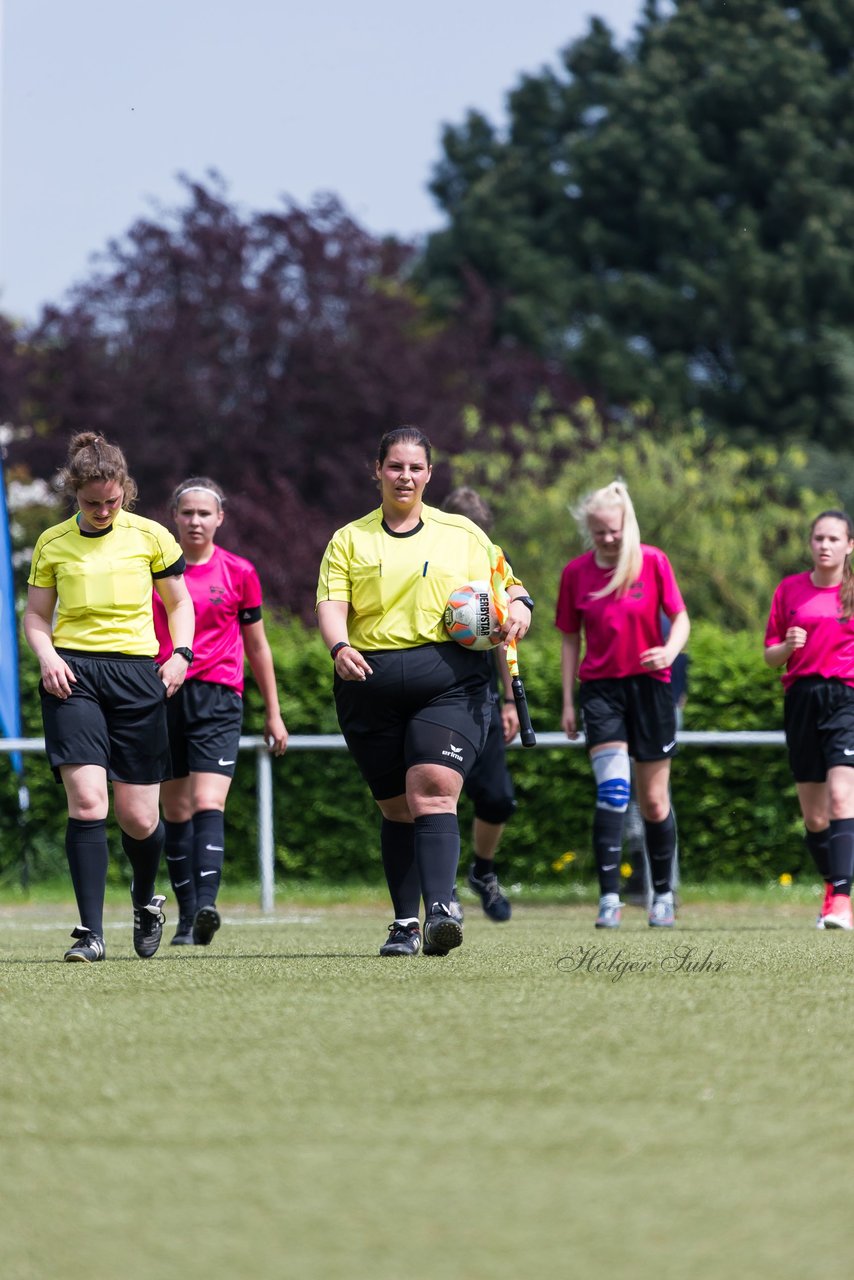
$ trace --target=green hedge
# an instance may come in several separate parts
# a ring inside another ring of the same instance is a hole
[[[683,880],[760,881],[811,870],[803,845],[795,792],[781,747],[700,749],[684,746],[673,767],[673,791],[679,826]],[[277,876],[319,880],[378,879],[378,814],[347,753],[294,752],[273,764]],[[507,830],[500,857],[503,880],[543,884],[589,883],[593,870],[590,837],[593,796],[592,778],[585,753],[579,749],[539,749],[509,753],[520,806]],[[762,636],[728,632],[700,623],[692,633],[689,699],[684,727],[697,730],[774,729],[782,724],[779,677],[762,663]],[[23,827],[18,820],[16,779],[5,760],[0,761],[0,876],[7,882],[64,874],[65,797],[40,756],[25,758],[32,808]],[[331,690],[332,666],[317,633],[294,623],[267,623],[282,690],[284,714],[291,734],[337,733]],[[535,727],[543,732],[560,730],[559,635],[547,624],[537,629],[523,645],[523,668]],[[234,880],[257,875],[254,759],[243,752],[227,809],[228,862]],[[22,687],[26,735],[41,735],[36,666],[27,650],[22,655]],[[252,681],[248,681],[245,733],[260,732],[263,706]],[[123,859],[115,858],[110,873],[119,881],[127,878]],[[472,813],[464,800],[461,813],[466,831]]]

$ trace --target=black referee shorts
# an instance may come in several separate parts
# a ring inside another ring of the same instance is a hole
[[[406,773],[414,764],[431,763],[451,768],[466,778],[486,740],[489,712],[489,667],[486,653],[470,651],[452,642],[428,644],[408,649],[368,652],[364,654],[374,673],[364,681],[345,681],[335,676],[334,693],[339,723],[348,746],[375,799],[386,799],[406,793]]]
[[[232,687],[201,680],[187,679],[182,686],[167,702],[167,718],[173,778],[185,778],[191,773],[215,773],[233,778],[238,754],[243,712],[243,699]]]
[[[842,765],[854,766],[854,688],[837,679],[815,676],[796,680],[786,692],[784,700],[784,726],[790,766],[795,781],[803,783],[824,783],[829,768]]]
[[[41,681],[39,687],[48,760],[58,781],[60,766],[94,764],[106,768],[108,779],[141,785],[158,783],[171,777],[166,715],[166,691],[157,674],[154,658],[113,653],[95,654],[58,649],[76,678],[70,697],[64,700],[45,692]]]
[[[501,825],[509,819],[517,807],[512,779],[507,764],[500,705],[493,697],[491,701],[489,725],[485,744],[474,765],[465,780],[464,791],[473,804],[475,817],[490,824]]]
[[[579,701],[588,749],[609,741],[625,741],[628,745],[628,754],[638,762],[648,762],[671,758],[677,754],[675,708],[669,684],[648,675],[643,674],[620,678],[585,681],[580,686]]]

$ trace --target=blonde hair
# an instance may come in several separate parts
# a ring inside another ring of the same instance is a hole
[[[622,511],[623,519],[620,552],[611,580],[604,588],[593,594],[592,598],[597,599],[612,593],[622,597],[639,576],[642,568],[641,538],[636,514],[625,483],[618,479],[606,486],[586,494],[572,509],[572,514],[577,523],[585,545],[592,548],[595,544],[590,529],[590,517],[596,513],[608,511]]]

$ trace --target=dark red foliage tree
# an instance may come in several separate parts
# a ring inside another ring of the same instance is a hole
[[[492,341],[491,301],[473,286],[465,312],[438,326],[408,280],[414,247],[365,233],[332,197],[319,198],[308,210],[292,205],[244,219],[226,198],[221,180],[212,174],[208,185],[187,181],[188,205],[160,222],[138,221],[123,241],[112,243],[93,278],[76,289],[67,308],[48,307],[28,343],[27,394],[42,429],[14,447],[16,457],[46,477],[63,461],[66,441],[75,430],[98,429],[125,448],[140,489],[139,512],[165,518],[171,488],[189,473],[208,473],[224,484],[232,517],[224,526],[223,542],[258,562],[269,599],[304,615],[310,613],[320,555],[333,529],[371,508],[375,500],[372,459],[381,433],[404,422],[417,423],[446,455],[462,444],[462,409],[474,402],[492,422],[525,418],[539,390],[550,385],[557,401],[568,401],[578,389],[567,387],[540,359]],[[431,494],[439,499],[447,479],[439,465]]]
[[[18,339],[11,323],[0,315],[0,424],[14,420],[18,413],[22,402],[24,372],[23,363],[18,344]]]

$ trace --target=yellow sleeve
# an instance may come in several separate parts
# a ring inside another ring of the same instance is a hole
[[[175,538],[169,530],[155,522],[151,522],[154,547],[151,562],[151,575],[163,575],[164,571],[171,568],[183,557],[183,551]]]
[[[325,600],[337,600],[351,602],[350,552],[345,528],[337,531],[328,544],[321,563],[315,604]]]
[[[46,531],[38,538],[33,554],[30,573],[28,579],[28,585],[43,588],[56,588],[56,582],[55,569],[48,556],[44,554],[47,540],[51,531]]]

